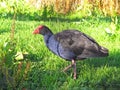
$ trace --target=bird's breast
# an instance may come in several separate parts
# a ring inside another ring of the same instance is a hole
[[[72,52],[68,49],[67,48],[63,48],[61,44],[60,45],[60,41],[59,43],[58,41],[54,39],[54,36],[52,36],[47,40],[45,40],[46,45],[49,49],[51,51],[55,54],[65,59],[69,60],[73,59],[74,55],[75,56],[73,52]]]
[[[59,48],[59,43],[58,42],[54,40],[53,36],[52,35],[46,43],[46,46],[54,53],[57,55],[59,55],[58,46]]]

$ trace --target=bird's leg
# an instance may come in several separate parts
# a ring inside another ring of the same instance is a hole
[[[73,76],[75,80],[76,78],[76,64],[75,60],[72,59],[71,64],[64,69],[63,72],[64,72],[71,68],[72,66],[73,68],[74,75]]]
[[[64,72],[65,72],[73,66],[75,61],[73,60],[72,60],[70,65],[66,67],[63,71]]]
[[[75,80],[77,75],[76,72],[76,64],[75,60],[72,60],[73,70],[74,74],[73,77]]]
[[[65,72],[74,65],[71,64],[70,65],[66,67],[63,71],[64,72]]]

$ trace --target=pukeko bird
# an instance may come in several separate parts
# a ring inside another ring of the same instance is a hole
[[[71,61],[71,64],[62,71],[66,71],[70,68],[73,67],[73,72],[74,72],[73,74],[75,80],[76,78],[76,61],[78,60],[82,60],[88,58],[100,57],[104,57],[108,56],[108,49],[105,48],[101,46],[91,37],[77,30],[63,30],[63,31],[56,34],[53,34],[51,30],[46,26],[45,25],[41,25],[37,27],[33,32],[33,34],[42,34],[44,38],[45,43],[49,50],[53,52],[55,54],[66,60]]]

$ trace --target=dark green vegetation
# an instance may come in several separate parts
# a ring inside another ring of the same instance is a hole
[[[106,17],[88,17],[86,18],[67,18],[69,19],[61,18],[56,18],[43,21],[44,20],[38,21],[32,21],[28,20],[22,21],[24,20],[17,19],[15,23],[15,31],[11,32],[10,28],[11,30],[12,19],[6,18],[8,19],[2,18],[0,20],[0,71],[1,69],[0,76],[0,85],[2,90],[2,88],[6,88],[9,90],[15,89],[40,90],[81,90],[86,90],[90,89],[91,90],[97,89],[103,90],[107,88],[111,89],[112,90],[120,87],[120,22],[120,18],[119,17],[111,18],[113,19]],[[35,28],[41,24],[43,24],[48,26],[55,33],[65,29],[77,29],[93,37],[101,45],[109,49],[110,54],[109,57],[103,58],[86,59],[86,60],[77,62],[77,72],[78,76],[77,80],[73,80],[71,70],[66,73],[61,72],[64,67],[70,64],[70,62],[68,62],[56,56],[47,49],[44,43],[43,38],[42,36],[38,35],[33,35],[32,33]]]

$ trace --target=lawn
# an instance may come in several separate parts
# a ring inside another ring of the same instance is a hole
[[[0,43],[1,47],[5,47],[5,52],[3,48],[0,50],[3,54],[0,55],[1,63],[3,59],[4,60],[1,55],[5,54],[4,57],[7,58],[5,62],[10,61],[11,63],[6,66],[7,65],[3,65],[7,67],[6,71],[9,68],[12,73],[10,73],[10,75],[13,80],[6,79],[4,84],[1,84],[1,89],[6,87],[5,86],[5,85],[9,88],[8,89],[12,90],[13,88],[19,90],[23,89],[26,90],[95,90],[104,90],[108,89],[109,90],[114,90],[112,89],[119,90],[116,88],[120,88],[120,34],[120,18],[115,19],[115,18],[112,19],[108,17],[94,17],[93,15],[93,17],[69,19],[59,18],[50,19],[43,21],[44,20],[39,21],[27,20],[16,20],[15,24],[14,41],[15,45],[14,48],[15,52],[13,53],[6,49],[5,45],[9,43],[8,42],[10,38],[11,30],[10,32],[12,21],[12,19],[7,18],[1,18],[0,21]],[[60,71],[65,68],[64,67],[70,64],[70,62],[66,61],[50,52],[45,45],[43,38],[41,35],[33,35],[32,33],[35,28],[39,25],[42,25],[46,25],[55,33],[59,32],[65,29],[76,29],[81,31],[92,37],[101,45],[109,49],[109,56],[104,58],[99,58],[87,59],[83,61],[78,61],[77,64],[77,76],[78,76],[76,80],[74,80],[72,74],[73,76],[72,69],[65,73]],[[22,53],[23,57],[19,55],[15,56],[18,52]],[[3,69],[2,65],[0,69],[2,70],[4,70]],[[15,85],[10,84],[15,82]],[[12,53],[12,57],[9,56]],[[12,62],[9,60],[13,60]],[[3,78],[5,74],[3,74]],[[18,57],[17,59],[15,58]]]

